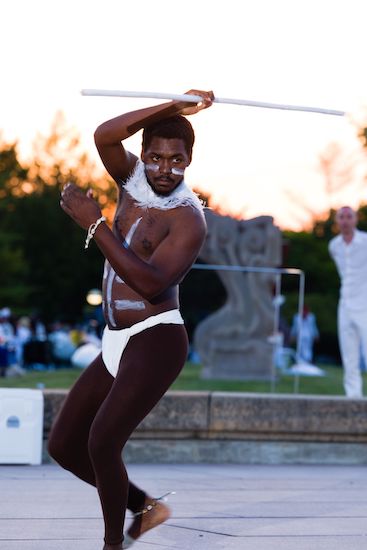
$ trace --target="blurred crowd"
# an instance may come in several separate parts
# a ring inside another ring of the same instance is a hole
[[[57,321],[48,326],[36,315],[15,317],[9,307],[0,308],[0,377],[20,376],[28,370],[49,370],[65,366],[75,366],[83,368],[101,352],[101,327],[97,319],[88,319],[84,323],[73,326]]]

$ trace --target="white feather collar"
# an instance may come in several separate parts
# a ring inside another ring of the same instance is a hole
[[[131,175],[127,180],[123,187],[127,192],[135,201],[135,205],[144,208],[155,208],[163,210],[176,208],[182,206],[190,206],[203,211],[204,206],[198,196],[182,181],[179,185],[170,195],[162,196],[155,193],[149,184],[146,177],[144,164],[139,158]]]

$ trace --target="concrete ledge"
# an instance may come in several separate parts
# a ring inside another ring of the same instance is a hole
[[[367,442],[367,399],[352,400],[341,397],[306,396],[230,393],[214,392],[211,399],[210,416],[210,436],[231,437],[235,434],[241,437],[270,440],[297,440]]]
[[[235,393],[229,392],[172,392],[167,393],[134,432],[124,451],[128,460],[135,462],[153,461],[162,462],[237,462],[294,463],[298,461],[304,463],[326,462],[330,459],[332,463],[367,463],[367,399],[352,400],[341,397],[332,397]],[[51,424],[67,394],[66,390],[44,390],[45,405],[44,438],[47,439]]]
[[[51,426],[59,411],[68,393],[68,390],[48,390],[43,390],[44,400],[44,439],[48,439],[49,431],[50,433]]]
[[[172,436],[185,438],[189,437],[198,436],[202,432],[206,433],[209,424],[210,396],[210,392],[178,392],[168,392],[155,407],[139,426],[133,435],[138,437],[148,433],[168,433]],[[47,390],[43,390],[44,398],[44,438],[47,439],[52,423],[59,411],[68,393],[68,390]]]
[[[210,392],[183,392],[177,391],[167,393],[137,428],[138,433],[150,431],[181,432],[187,437],[191,434],[199,435],[199,433],[207,431],[209,423],[210,403]]]
[[[298,464],[363,465],[367,464],[367,448],[365,444],[359,443],[329,443],[278,441],[246,441],[224,440],[166,440],[162,439],[145,441],[136,439],[130,439],[125,447],[123,452],[124,460],[128,463],[173,463],[244,464]]]

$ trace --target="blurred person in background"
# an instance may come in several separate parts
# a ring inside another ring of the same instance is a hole
[[[15,346],[14,348],[15,331],[13,325],[11,321],[11,310],[7,307],[0,309],[0,376],[5,376],[7,368],[10,364],[14,363],[15,359]]]
[[[347,397],[354,398],[363,398],[363,383],[361,371],[361,352],[365,360],[367,359],[367,233],[357,229],[357,213],[349,206],[344,206],[337,211],[335,219],[340,233],[329,242],[329,253],[334,261],[341,280],[340,295],[338,307],[338,338],[344,372],[344,389]]]
[[[290,338],[292,342],[296,342],[298,337],[300,338],[297,350],[298,352],[298,359],[307,363],[312,363],[313,359],[313,352],[314,344],[319,338],[319,332],[316,321],[315,315],[309,310],[308,306],[305,305],[303,311],[302,318],[298,313],[294,315],[290,332]]]
[[[26,345],[32,338],[31,322],[30,317],[24,316],[19,318],[16,324],[15,341],[15,349],[16,361],[19,366],[23,366],[24,362],[24,350]]]

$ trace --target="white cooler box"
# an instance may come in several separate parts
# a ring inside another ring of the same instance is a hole
[[[43,424],[43,394],[41,390],[0,388],[0,464],[29,464],[34,465],[41,464],[42,458]]]

